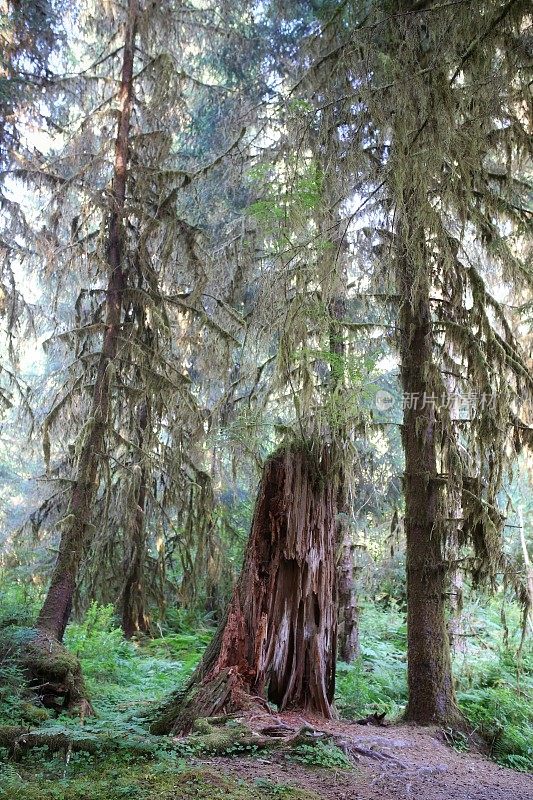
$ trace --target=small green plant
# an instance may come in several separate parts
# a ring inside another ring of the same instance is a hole
[[[301,744],[294,747],[287,753],[286,758],[291,761],[310,767],[318,767],[328,769],[353,769],[352,763],[342,750],[334,744],[320,741],[312,744]]]
[[[135,654],[133,645],[125,640],[121,629],[115,622],[113,605],[103,605],[93,602],[89,607],[82,622],[69,625],[67,629],[65,641],[69,649],[80,658],[87,679],[95,681],[115,677],[121,677],[127,680],[127,672]]]
[[[447,727],[443,729],[443,734],[446,742],[459,752],[465,752],[469,751],[470,747],[469,741],[467,735],[460,731],[451,727]]]
[[[401,715],[407,700],[406,663],[406,627],[404,614],[394,606],[382,610],[374,605],[367,604],[362,608],[360,637],[361,643],[361,656],[351,665],[341,663],[337,664],[337,690],[336,705],[343,716],[354,719],[374,713],[386,713],[388,718],[396,718]]]
[[[25,627],[30,627],[36,618],[41,604],[40,590],[30,581],[21,576],[12,574],[0,568],[0,629],[6,628],[10,626]]]
[[[254,786],[266,794],[270,798],[288,798],[294,795],[294,787],[286,784],[277,783],[265,778],[257,778],[254,782]]]

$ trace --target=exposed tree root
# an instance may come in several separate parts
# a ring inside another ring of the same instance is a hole
[[[195,721],[207,718],[227,719],[259,708],[264,712],[270,713],[267,702],[259,696],[249,694],[243,685],[239,672],[233,667],[222,669],[215,678],[202,683],[193,683],[182,693],[178,693],[171,697],[166,706],[158,710],[158,716],[151,726],[151,733],[158,735],[166,734],[172,731],[179,734],[194,731]],[[221,709],[224,713],[220,714]]]
[[[361,755],[379,761],[391,761],[397,766],[402,769],[407,769],[406,765],[402,761],[391,754],[364,747],[358,745],[350,744],[345,751],[347,755]],[[342,746],[339,743],[338,746]]]
[[[308,725],[304,725],[297,729],[282,725],[267,726],[257,730],[250,726],[245,718],[226,716],[196,719],[193,724],[192,732],[187,736],[173,739],[178,748],[184,744],[191,749],[193,753],[200,755],[223,755],[229,753],[264,750],[287,751],[302,744],[315,745],[320,742],[326,742],[337,745],[349,756],[351,753],[344,740],[328,732],[319,731]]]

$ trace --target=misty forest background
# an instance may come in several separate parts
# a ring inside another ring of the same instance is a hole
[[[533,567],[533,524],[531,396],[532,10],[523,0],[340,0],[233,2],[210,0],[0,0],[0,798],[161,797],[175,764],[205,753],[256,753],[256,746],[241,727],[214,735],[206,718],[247,713],[253,707],[303,710],[322,718],[402,720],[439,725],[450,745],[464,752],[480,743],[497,763],[525,773],[533,768]],[[333,743],[295,746],[293,756],[302,765],[344,769],[346,757]],[[266,785],[256,787],[257,797],[282,796]]]

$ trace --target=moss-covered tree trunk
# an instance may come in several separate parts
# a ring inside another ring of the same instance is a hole
[[[337,523],[338,535],[338,564],[337,568],[338,578],[338,610],[339,624],[338,647],[338,658],[347,663],[352,663],[360,654],[359,627],[359,607],[355,580],[354,559],[354,549],[350,529],[342,517]]]
[[[119,111],[115,149],[114,171],[107,238],[108,281],[106,303],[105,333],[94,386],[91,410],[80,452],[75,480],[61,538],[58,556],[47,595],[38,619],[37,627],[58,641],[62,640],[70,615],[81,561],[91,523],[98,484],[98,468],[104,447],[109,414],[110,388],[113,373],[112,364],[116,356],[120,332],[124,289],[126,284],[124,253],[125,237],[124,216],[129,152],[130,124],[133,102],[133,69],[138,9],[138,0],[129,0],[124,41],[121,83],[118,97]]]
[[[302,445],[294,445],[279,451],[266,462],[259,490],[242,572],[222,624],[184,694],[171,700],[153,726],[155,732],[187,732],[195,719],[244,709],[256,702],[268,700],[282,710],[296,708],[309,710],[329,718],[333,715],[336,639],[335,516],[336,486],[329,476],[331,455],[325,448],[317,456]]]
[[[328,166],[339,156],[335,149],[331,153],[323,152],[314,141],[315,154],[320,163],[324,197],[324,207],[321,211],[319,222],[324,240],[331,246],[325,250],[325,287],[331,283],[330,296],[328,303],[330,360],[329,399],[337,478],[337,539],[336,544],[337,560],[338,610],[338,658],[351,664],[360,654],[359,635],[359,609],[355,576],[354,551],[350,521],[349,485],[346,460],[350,442],[346,413],[347,402],[346,369],[347,351],[344,326],[347,314],[347,271],[348,243],[344,228],[339,215],[330,210],[335,207],[335,180]]]
[[[446,608],[449,585],[446,545],[447,522],[442,477],[438,473],[442,431],[438,407],[443,391],[442,377],[435,361],[436,346],[430,298],[441,280],[432,224],[434,172],[424,153],[441,150],[440,131],[432,122],[440,103],[441,75],[426,68],[433,63],[432,36],[426,38],[417,18],[407,15],[403,24],[401,45],[394,52],[406,81],[403,86],[404,110],[391,118],[394,167],[387,185],[394,198],[395,229],[392,242],[395,264],[396,289],[400,304],[399,325],[400,365],[404,409],[402,435],[405,458],[404,488],[406,548],[408,664],[408,702],[405,718],[421,724],[452,723],[460,718],[454,696]],[[419,83],[413,82],[409,75],[426,73]],[[407,11],[412,5],[402,0],[398,7]]]
[[[125,580],[122,599],[122,628],[126,638],[130,638],[137,633],[146,633],[149,629],[149,622],[146,610],[146,591],[144,575],[144,566],[146,555],[146,527],[145,522],[147,491],[147,467],[142,463],[142,452],[149,420],[148,404],[144,401],[139,409],[137,429],[138,458],[134,468],[135,475],[138,479],[138,484],[135,488],[134,499],[134,506],[131,524],[125,534],[126,538],[125,547],[124,572]]]
[[[436,411],[432,378],[432,328],[429,281],[419,259],[424,249],[414,251],[416,237],[407,237],[399,259],[398,284],[401,295],[401,375],[404,399],[403,441],[405,454],[404,488],[406,509],[405,520],[406,539],[408,654],[408,703],[406,714],[407,719],[424,724],[453,721],[457,716],[452,679],[450,651],[445,613],[448,579],[445,561],[443,528],[439,521],[439,484],[437,472],[437,450]],[[407,224],[399,233],[405,235],[408,230]]]

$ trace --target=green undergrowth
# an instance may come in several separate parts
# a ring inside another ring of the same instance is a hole
[[[111,762],[103,763],[90,758],[72,757],[68,765],[69,775],[65,777],[65,762],[58,758],[47,759],[41,754],[41,762],[29,772],[24,764],[9,764],[4,768],[0,777],[0,800],[122,800],[126,797],[130,800],[251,800],[273,800],[280,797],[289,800],[321,800],[315,793],[279,783],[266,780],[247,781],[232,779],[212,770],[198,767],[191,768],[179,763],[159,763],[148,766],[144,765]]]
[[[337,685],[336,704],[341,716],[353,719],[362,718],[373,713],[386,713],[387,718],[392,719],[400,716],[407,701],[406,664],[406,653],[407,637],[405,616],[394,604],[386,609],[382,609],[374,605],[368,604],[362,609],[360,625],[361,656],[354,664],[348,665],[341,662],[337,666]]]
[[[226,731],[232,736],[213,751],[198,738],[189,737],[177,745],[168,738],[149,735],[146,719],[151,706],[187,681],[212,635],[210,628],[191,629],[191,620],[176,614],[161,630],[161,637],[128,642],[124,639],[110,606],[91,605],[82,622],[70,624],[65,641],[72,654],[79,657],[97,716],[81,721],[63,714],[58,717],[45,708],[34,704],[24,688],[23,676],[13,657],[13,643],[27,635],[40,600],[30,587],[3,586],[0,579],[0,726],[21,725],[48,736],[64,736],[74,743],[73,751],[52,753],[46,748],[34,749],[15,763],[0,748],[0,800],[114,800],[122,797],[139,798],[253,798],[264,800],[270,797],[310,798],[280,784],[269,786],[214,782],[211,774],[184,769],[194,760],[215,754],[227,757],[259,754],[249,742],[239,741],[238,730]],[[489,601],[467,607],[465,615],[465,650],[454,659],[459,704],[477,732],[487,739],[492,757],[502,765],[525,771],[533,768],[533,654],[526,644],[519,660],[516,655],[519,642],[519,611],[510,605],[507,611],[508,639],[503,642],[499,604]],[[388,719],[400,718],[406,702],[406,630],[403,610],[389,602],[386,608],[373,603],[363,606],[361,618],[362,655],[354,665],[339,664],[336,703],[342,716],[354,719],[385,711]],[[336,770],[350,765],[342,751],[324,743],[297,746],[283,756],[305,767]],[[470,740],[451,731],[448,738],[455,747],[466,751]],[[75,752],[82,739],[91,752]]]
[[[533,771],[533,649],[529,639],[518,656],[521,634],[521,612],[512,602],[505,605],[507,635],[502,635],[502,601],[488,600],[467,605],[464,612],[464,649],[454,656],[454,670],[459,706],[476,733],[483,737],[488,744],[491,757],[500,764],[522,771]],[[342,716],[358,719],[374,713],[386,713],[387,718],[393,720],[400,718],[407,701],[406,666],[406,634],[405,615],[393,604],[385,609],[368,603],[361,611],[361,656],[353,665],[337,664],[337,706]],[[448,731],[448,739],[460,750],[469,750],[469,739],[454,731]]]
[[[305,744],[299,744],[289,750],[285,756],[286,760],[306,766],[311,767],[319,767],[325,769],[340,769],[353,770],[353,765],[351,761],[339,747],[332,743],[326,742],[318,742],[311,745]]]
[[[527,640],[519,656],[519,610],[511,607],[507,612],[510,635],[505,645],[501,640],[500,610],[495,604],[487,608],[471,610],[472,619],[465,627],[468,643],[464,653],[456,657],[456,672],[458,684],[458,698],[461,709],[476,731],[487,740],[492,758],[502,765],[526,772],[533,771],[533,649],[531,640]]]
[[[202,630],[195,632],[170,632],[160,638],[137,641],[126,641],[115,621],[112,606],[100,606],[93,604],[88,610],[82,623],[69,625],[64,642],[68,648],[78,655],[93,704],[99,718],[114,721],[117,725],[126,717],[129,723],[138,717],[143,718],[148,707],[160,701],[164,696],[186,680],[191,674],[212,635],[212,631]],[[88,720],[89,727],[98,726],[98,721]]]

